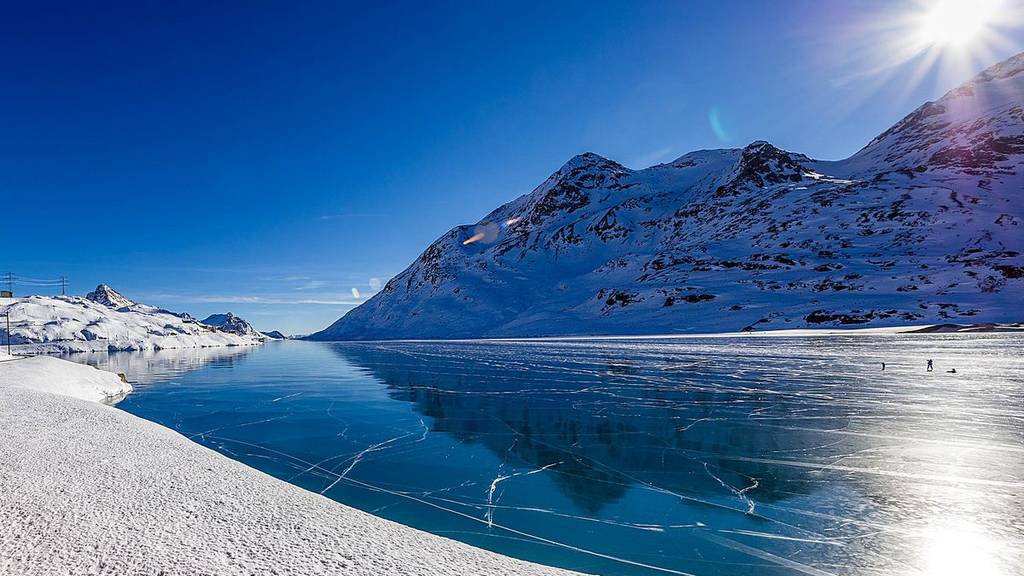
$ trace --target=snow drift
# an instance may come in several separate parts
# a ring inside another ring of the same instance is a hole
[[[132,391],[132,386],[114,373],[56,358],[44,356],[28,357],[11,356],[0,352],[0,387],[12,386],[96,402],[110,403]]]

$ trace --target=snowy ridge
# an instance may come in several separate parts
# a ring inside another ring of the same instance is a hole
[[[983,176],[1019,174],[1019,159],[1024,150],[1024,52],[984,70],[969,82],[950,91],[937,101],[926,103],[874,139],[847,162],[854,170],[870,172],[877,163],[903,170],[922,172],[942,168],[952,172]]]
[[[243,336],[262,338],[265,335],[257,330],[247,321],[229,312],[225,314],[214,314],[209,316],[202,321],[203,324],[217,328],[223,331]]]
[[[382,291],[311,339],[450,338],[708,332],[836,326],[881,326],[957,322],[964,323],[1017,321],[1024,274],[1021,191],[1024,187],[1024,53],[991,68],[934,102],[920,107],[846,161],[820,161],[758,141],[742,149],[697,151],[669,163],[635,171],[593,153],[577,155],[530,193],[504,205],[474,225],[456,227],[431,244],[411,266],[390,281]]]
[[[186,314],[178,314],[131,301],[107,286],[101,285],[85,297],[69,296],[31,296],[22,298],[0,299],[0,314],[10,314],[10,340],[20,351],[42,353],[171,349],[255,345],[263,340],[262,335],[245,335],[232,333],[199,323]],[[0,324],[0,341],[7,342],[6,327]]]

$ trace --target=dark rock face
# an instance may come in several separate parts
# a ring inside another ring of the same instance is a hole
[[[789,153],[779,149],[766,142],[755,142],[743,149],[741,159],[729,181],[716,189],[714,196],[718,197],[739,195],[743,191],[753,188],[757,189],[785,182],[801,182],[805,171],[800,161],[810,161],[806,156]]]

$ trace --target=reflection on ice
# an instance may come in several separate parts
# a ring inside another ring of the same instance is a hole
[[[211,364],[226,366],[244,358],[253,348],[246,346],[229,347],[216,347],[150,350],[130,352],[94,352],[76,353],[65,356],[66,359],[95,366],[108,371],[126,375],[133,384],[149,384],[155,381],[168,380],[176,376]]]
[[[869,574],[1014,573],[1024,568],[1024,385],[1020,335],[754,339],[750,338],[664,341],[288,344],[254,350],[244,361],[181,373],[137,390],[120,407],[178,429],[194,439],[274,475],[378,515],[515,556],[601,574]],[[924,372],[926,358],[935,358],[936,372]]]

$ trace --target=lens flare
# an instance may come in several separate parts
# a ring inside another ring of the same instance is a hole
[[[470,237],[463,241],[462,245],[467,245],[472,244],[484,238],[485,235],[481,232],[478,232]]]
[[[718,141],[723,144],[728,144],[731,140],[729,135],[726,131],[723,124],[719,107],[715,106],[708,111],[708,120],[712,131]]]
[[[936,96],[941,96],[940,88],[958,85],[993,63],[1004,59],[1020,50],[1014,38],[1024,24],[1024,0],[910,0],[906,2],[878,3],[876,8],[869,10],[845,9],[829,28],[827,48],[824,44],[822,53],[836,68],[827,73],[835,85],[845,88],[833,105],[837,116],[851,114],[883,90],[889,91],[891,100],[909,106],[920,102],[916,91],[930,84]]]
[[[474,234],[470,237],[463,241],[462,245],[467,245],[482,241],[489,244],[496,241],[501,229],[496,223],[490,222],[485,222],[477,225],[474,230]]]

